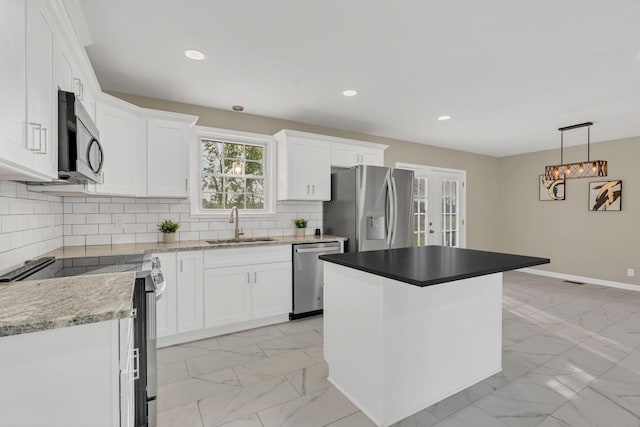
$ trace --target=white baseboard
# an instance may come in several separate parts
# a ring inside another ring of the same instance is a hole
[[[568,280],[603,286],[623,289],[627,290],[640,291],[640,285],[630,284],[599,279],[573,275],[542,270],[530,268],[523,268],[516,271],[538,275],[556,278],[564,280]]]
[[[165,347],[214,337],[227,334],[285,322],[289,322],[289,314],[282,314],[265,318],[236,323],[217,327],[207,328],[165,337],[159,337],[157,340],[157,348],[161,348]]]

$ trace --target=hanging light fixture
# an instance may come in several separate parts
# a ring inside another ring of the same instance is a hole
[[[239,129],[239,120],[240,114],[244,109],[244,107],[240,105],[235,105],[231,108],[236,112],[236,129],[237,143],[240,144]],[[242,175],[242,162],[238,158],[234,163],[232,169],[232,175]]]
[[[594,177],[602,177],[607,176],[608,168],[607,161],[601,160],[590,160],[590,128],[594,122],[587,122],[563,127],[558,129],[561,133],[561,157],[559,165],[551,165],[545,167],[545,178],[550,179],[563,179]],[[587,160],[585,161],[565,164],[563,160],[563,135],[565,131],[581,128],[587,126]]]

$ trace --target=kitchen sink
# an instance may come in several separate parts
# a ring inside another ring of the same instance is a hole
[[[268,242],[273,241],[276,239],[265,237],[263,238],[250,238],[228,239],[210,240],[206,240],[207,243],[212,244],[224,244],[245,243]]]

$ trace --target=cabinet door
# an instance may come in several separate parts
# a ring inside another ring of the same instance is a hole
[[[74,67],[72,59],[65,46],[59,46],[58,52],[56,56],[56,81],[59,89],[69,92],[74,92]]]
[[[188,252],[177,252],[177,259],[178,270],[177,275],[177,332],[181,333],[201,329],[203,328],[203,258],[202,251],[190,251]]]
[[[363,148],[360,155],[361,163],[366,165],[379,166],[384,166],[384,151],[382,150],[371,149]]]
[[[254,265],[252,268],[252,289],[251,296],[252,318],[256,319],[281,314],[286,314],[291,312],[292,304],[292,266],[291,262],[281,262],[279,263]]]
[[[1,1],[0,6],[0,63],[2,65],[2,76],[0,80],[0,158],[11,163],[28,168],[33,168],[33,154],[25,147],[25,121],[26,99],[25,95],[26,75],[26,1]]]
[[[104,161],[103,172],[104,182],[96,187],[96,191],[102,194],[136,196],[136,183],[140,181],[136,175],[136,168],[144,159],[136,158],[135,144],[144,144],[140,134],[140,119],[132,113],[106,103],[99,103],[97,110],[97,119],[96,124],[100,132],[100,138],[104,153]]]
[[[188,159],[188,138],[190,133],[186,124],[175,122],[150,119],[147,122],[147,191],[149,197],[188,197]]]
[[[294,140],[287,141],[288,167],[288,180],[287,184],[288,190],[288,199],[304,200],[309,198],[311,194],[311,184],[309,181],[309,146],[306,141]]]
[[[161,297],[157,300],[156,314],[157,318],[157,333],[158,337],[163,337],[177,334],[177,316],[176,312],[177,304],[177,284],[176,253],[160,253],[154,255],[160,259],[163,276],[166,282],[166,287],[164,292]]]
[[[27,2],[27,59],[26,72],[27,100],[27,122],[26,145],[34,154],[34,168],[50,177],[57,177],[57,129],[55,117],[57,110],[57,87],[54,83],[54,64],[55,40],[51,17],[45,1],[34,1]]]
[[[340,144],[334,143],[331,148],[331,165],[337,167],[351,167],[356,165],[360,163],[360,154],[355,147],[344,144]]]
[[[318,200],[327,201],[331,199],[331,153],[329,144],[319,143],[315,143],[309,145],[309,161],[307,165],[309,176],[309,182],[311,186],[310,200]]]
[[[134,391],[135,383],[133,369],[132,351],[134,347],[134,335],[133,320],[130,318],[120,320],[120,378],[120,427],[127,427],[135,425],[135,408]]]
[[[205,270],[204,277],[204,323],[207,328],[251,320],[251,271],[248,266],[218,268]]]

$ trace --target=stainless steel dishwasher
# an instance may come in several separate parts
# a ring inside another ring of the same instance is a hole
[[[338,253],[342,252],[342,242],[328,242],[326,243],[319,243],[297,244],[293,245],[293,311],[289,318],[294,319],[322,313],[323,303],[323,262],[318,259],[319,255]]]

